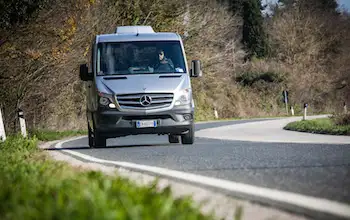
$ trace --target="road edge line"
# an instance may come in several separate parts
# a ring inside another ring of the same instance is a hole
[[[62,149],[63,143],[80,139],[83,137],[79,137],[62,141],[55,144],[54,148],[61,149],[61,151],[88,161],[105,164],[109,164],[124,168],[141,172],[146,172],[152,174],[179,180],[193,184],[200,185],[212,188],[223,190],[241,195],[245,198],[247,196],[259,202],[272,204],[282,204],[284,208],[294,212],[298,209],[302,209],[313,212],[326,214],[343,218],[350,219],[350,205],[326,199],[320,198],[289,192],[241,183],[204,176],[164,168],[119,161],[106,160],[97,158],[71,150]]]

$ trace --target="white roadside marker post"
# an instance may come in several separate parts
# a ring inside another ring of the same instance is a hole
[[[288,112],[288,91],[284,90],[283,92],[285,107],[286,107],[286,111],[287,117],[289,113]]]
[[[344,110],[344,114],[347,114],[347,106],[345,101],[343,106]]]
[[[291,113],[293,117],[294,115],[294,109],[292,105],[291,107]]]
[[[6,137],[4,125],[2,114],[1,107],[0,108],[0,142],[3,141],[7,140],[6,139]]]
[[[219,118],[218,113],[215,107],[214,112],[215,118],[218,119]]]
[[[20,108],[18,111],[19,122],[20,122],[21,133],[23,137],[27,137],[26,125],[24,117],[24,114],[22,110]]]
[[[307,110],[308,104],[306,103],[304,103],[304,111],[303,120],[306,120],[307,114]]]

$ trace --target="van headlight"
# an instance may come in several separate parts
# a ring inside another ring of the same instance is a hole
[[[180,91],[176,94],[175,99],[175,104],[176,106],[183,105],[187,105],[191,103],[192,96],[191,89],[185,89]]]
[[[106,97],[100,97],[99,102],[101,105],[106,106],[110,103],[110,100]]]
[[[102,106],[108,107],[107,106],[110,108],[115,108],[115,105],[112,100],[112,95],[103,93],[99,93],[99,104]]]

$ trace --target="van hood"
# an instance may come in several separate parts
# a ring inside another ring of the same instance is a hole
[[[100,76],[96,77],[96,81],[97,87],[100,92],[111,94],[121,94],[144,93],[173,93],[184,88],[189,88],[190,86],[187,80],[187,74],[146,74],[142,75],[128,75]]]

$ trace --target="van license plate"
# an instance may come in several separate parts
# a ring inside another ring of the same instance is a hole
[[[145,120],[141,121],[136,121],[136,127],[139,128],[153,127],[157,127],[157,121],[155,120]]]

